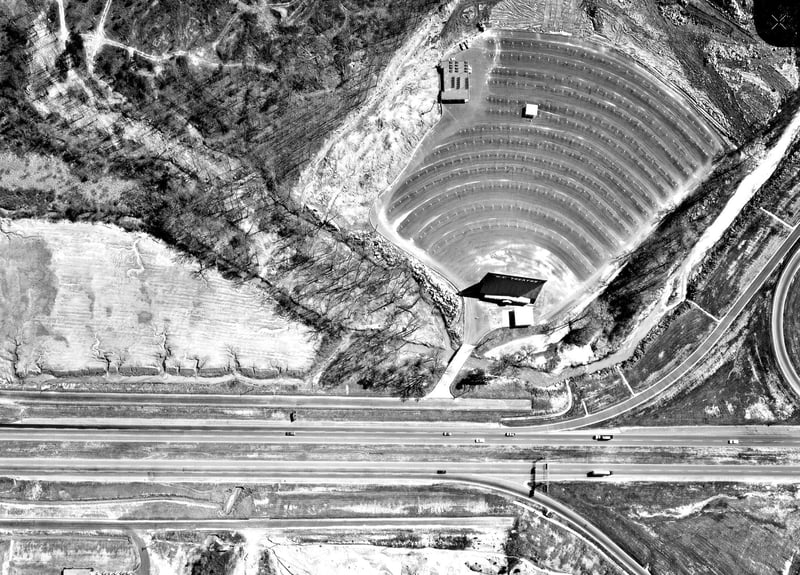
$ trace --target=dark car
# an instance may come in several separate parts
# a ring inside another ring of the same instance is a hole
[[[610,434],[602,434],[598,435],[593,435],[593,440],[600,441],[608,441],[613,440],[614,436]]]
[[[587,477],[605,477],[612,476],[613,472],[611,470],[599,469],[595,469],[597,470],[592,470],[587,473]]]

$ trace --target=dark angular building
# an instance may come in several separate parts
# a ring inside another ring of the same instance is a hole
[[[480,282],[480,299],[502,303],[511,303],[525,305],[535,302],[546,280],[494,273],[487,273]]]

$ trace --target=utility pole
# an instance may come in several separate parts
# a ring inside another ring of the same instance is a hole
[[[544,490],[545,494],[549,494],[549,464],[546,460],[543,465],[544,470],[543,472]]]
[[[549,493],[549,463],[543,458],[534,460],[532,470],[531,495],[533,496],[538,486],[543,488],[542,490],[545,494]],[[537,474],[537,464],[542,461],[541,479],[538,479]]]

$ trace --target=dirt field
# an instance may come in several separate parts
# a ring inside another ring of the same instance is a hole
[[[610,486],[581,484],[552,485],[550,494],[568,504],[598,526],[643,564],[648,564],[653,575],[672,575],[678,573],[703,573],[708,575],[794,573],[800,563],[797,558],[798,522],[800,515],[797,486],[778,487],[726,484],[721,483],[673,485],[639,483]]]
[[[7,545],[0,547],[0,560],[3,564],[5,573],[12,575],[61,575],[63,567],[92,567],[99,572],[133,572],[137,564],[137,558],[130,540],[122,532],[72,533],[67,536],[41,532],[1,534],[0,536]]]
[[[311,367],[318,345],[313,332],[304,326],[282,318],[262,292],[248,285],[238,286],[211,269],[199,274],[199,266],[144,234],[130,234],[111,226],[63,223],[54,224],[29,220],[8,224],[1,244],[5,290],[2,303],[14,323],[4,325],[6,350],[17,344],[16,375],[81,373],[88,371],[126,374],[178,372],[187,375],[241,371],[264,377],[301,375]]]

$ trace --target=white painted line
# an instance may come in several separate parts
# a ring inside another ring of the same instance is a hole
[[[773,213],[769,211],[762,207],[759,207],[759,209],[787,228],[790,230],[794,230],[796,226],[792,226],[784,220]]]
[[[625,377],[623,372],[619,365],[618,366],[617,364],[616,369],[620,376],[623,382],[628,388],[631,393],[632,397],[636,395],[634,391]]]
[[[687,299],[686,301],[692,305],[697,309],[706,315],[710,318],[717,323],[720,323],[720,319],[711,314],[700,306],[695,302],[691,300]]]

